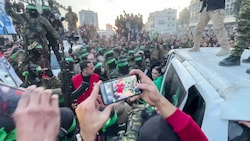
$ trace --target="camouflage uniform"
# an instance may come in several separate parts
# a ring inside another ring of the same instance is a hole
[[[68,8],[69,12],[67,14],[66,12],[65,19],[67,20],[68,24],[68,30],[70,34],[74,32],[75,33],[77,33],[77,26],[76,26],[78,19],[77,14],[72,11],[71,8],[71,7]]]
[[[241,3],[239,15],[238,19],[237,36],[235,43],[235,48],[231,51],[231,55],[236,56],[241,56],[245,48],[249,47],[250,45],[250,32],[249,34],[250,28],[250,15],[249,17],[250,11],[250,0],[242,0]]]
[[[20,15],[14,12],[9,5],[6,5],[6,10],[10,16],[20,22],[24,25],[24,35],[26,39],[26,44],[27,46],[32,44],[35,42],[40,43],[38,44],[42,45],[43,49],[42,57],[48,60],[49,60],[50,56],[50,53],[48,48],[47,41],[46,37],[47,31],[51,33],[55,39],[59,40],[59,35],[58,33],[52,26],[46,18],[39,15],[35,18],[30,16],[28,13],[22,14]],[[33,10],[37,9],[34,7],[32,8],[35,8],[31,10]],[[41,60],[38,62],[42,62]],[[42,63],[38,64],[41,65]]]
[[[122,135],[122,131],[119,132],[121,133],[117,133],[120,135],[119,141],[136,141],[138,140],[138,136],[139,130],[142,124],[141,112],[144,107],[144,105],[134,105],[132,110],[129,116],[127,126],[126,133]]]
[[[250,0],[241,0],[240,9],[238,17],[237,38],[236,36],[235,45],[235,46],[231,51],[231,55],[218,63],[221,66],[235,66],[240,65],[240,61],[242,53],[243,53],[244,49],[250,46],[250,32],[249,34],[250,26],[250,16],[249,18],[250,10]],[[249,63],[250,63],[250,55],[247,59],[243,59],[242,62]],[[250,69],[249,70],[248,68],[247,73],[250,73]]]

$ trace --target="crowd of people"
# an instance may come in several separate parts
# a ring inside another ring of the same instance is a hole
[[[84,44],[77,48],[72,44],[70,48],[66,52],[64,59],[59,52],[59,47],[63,47],[61,38],[62,34],[70,39],[69,35],[76,33],[78,34],[76,26],[77,18],[71,7],[67,7],[69,12],[64,18],[69,24],[69,31],[68,35],[60,31],[60,26],[50,21],[51,13],[45,13],[41,15],[37,12],[35,5],[29,4],[26,8],[27,12],[20,18],[11,8],[10,4],[7,3],[7,11],[12,17],[17,19],[23,27],[23,40],[11,40],[0,35],[0,48],[4,55],[14,67],[17,73],[24,83],[22,86],[24,91],[17,106],[16,110],[13,114],[12,118],[5,115],[0,115],[0,131],[6,132],[5,140],[10,133],[15,134],[13,140],[54,140],[75,140],[76,134],[79,134],[83,140],[91,141],[96,140],[140,140],[138,141],[156,140],[161,141],[167,138],[174,141],[207,141],[208,139],[191,117],[180,110],[169,102],[160,92],[168,51],[177,48],[189,48],[197,46],[206,47],[220,47],[218,40],[213,32],[202,32],[200,37],[201,43],[197,45],[191,32],[185,33],[181,35],[160,34],[155,32],[149,32],[142,29],[142,15],[125,14],[118,17],[115,22],[117,29],[115,35],[110,37],[98,35],[94,26],[90,25],[83,25],[79,27],[79,35],[83,40]],[[108,105],[104,105],[99,91],[101,82],[133,74],[137,74],[142,82],[137,86],[143,91],[139,96],[133,97],[119,103]],[[54,76],[50,64],[50,50],[53,50],[60,65],[61,71],[58,76]],[[49,0],[52,4],[47,7],[43,7],[44,11],[54,9],[53,0]],[[234,42],[235,38],[235,34],[228,36],[227,41]],[[36,25],[36,30],[31,26],[32,24]],[[151,134],[152,130],[156,131],[154,135]],[[231,47],[235,47],[233,42]],[[26,20],[25,24],[21,23]],[[65,87],[69,88],[65,91]],[[150,105],[149,109],[146,105]],[[67,81],[66,86],[64,81]],[[56,19],[60,21],[63,19]]]

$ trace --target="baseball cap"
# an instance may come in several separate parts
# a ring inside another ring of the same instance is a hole
[[[142,126],[139,133],[139,140],[137,141],[181,141],[177,134],[175,133],[173,129],[165,120],[161,115],[156,115],[147,120]]]

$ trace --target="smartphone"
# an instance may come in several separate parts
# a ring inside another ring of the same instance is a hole
[[[100,89],[102,98],[105,105],[108,105],[116,102],[125,100],[130,97],[141,94],[142,92],[142,90],[137,87],[136,84],[141,82],[138,76],[136,75],[130,75],[132,76],[127,76],[119,78],[104,82],[100,85]]]
[[[12,115],[12,114],[15,110],[16,108],[21,95],[23,92],[23,90],[10,86],[0,83],[0,114],[3,115],[8,116]]]

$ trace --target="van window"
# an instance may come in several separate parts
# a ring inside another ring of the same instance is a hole
[[[55,54],[53,53],[55,52],[51,52],[51,68],[54,69],[59,69],[60,67],[59,63],[58,62]]]
[[[205,102],[203,98],[200,94],[198,90],[197,90],[195,86],[191,86],[193,87],[189,88],[188,93],[188,98],[185,105],[183,109],[184,112],[190,115],[197,124],[201,127],[202,122],[203,120],[205,109]]]
[[[238,124],[239,123],[235,121],[231,121],[229,122],[228,137],[228,141],[249,141],[250,139],[250,128],[249,128],[244,125]]]
[[[164,80],[163,81],[163,85],[162,94],[173,104],[178,107],[180,105],[184,98],[186,94],[185,88],[184,87],[177,73],[172,64],[171,64],[168,70]]]

